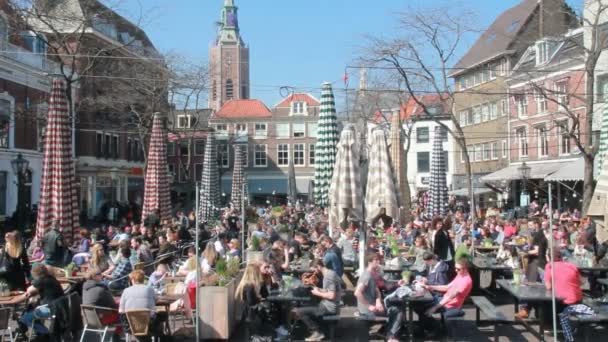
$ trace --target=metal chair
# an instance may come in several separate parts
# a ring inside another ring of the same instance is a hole
[[[81,337],[80,342],[83,342],[87,332],[93,332],[101,335],[101,342],[103,342],[105,338],[108,331],[114,332],[117,325],[109,326],[102,323],[102,317],[106,314],[118,313],[118,310],[110,308],[101,307],[89,305],[81,305],[83,322],[84,322],[84,328]]]
[[[129,326],[130,330],[130,334],[126,334],[126,341],[131,342],[131,335],[138,337],[148,336],[149,332],[151,317],[151,310],[147,309],[141,309],[137,310],[129,310],[125,313]],[[153,342],[155,337],[152,337]]]
[[[7,307],[5,308],[0,308],[0,332],[1,330],[0,337],[0,341],[4,341],[5,338],[8,332],[8,334],[10,341],[10,342],[14,342],[14,340],[11,327],[9,326],[9,322],[11,315],[11,309]]]

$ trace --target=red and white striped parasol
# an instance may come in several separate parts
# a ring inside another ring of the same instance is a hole
[[[78,232],[79,225],[78,192],[78,183],[76,182],[74,162],[72,155],[72,135],[64,80],[54,79],[52,83],[44,142],[44,154],[40,195],[37,217],[36,236],[40,238],[49,227],[56,223],[61,227],[64,235],[72,237]]]
[[[164,119],[159,112],[154,115],[151,137],[148,152],[147,167],[146,172],[144,194],[144,200],[142,212],[142,223],[150,214],[156,214],[161,221],[165,219],[170,219],[171,215],[170,190],[168,171],[166,143],[167,137],[164,121]],[[156,213],[157,209],[160,212]]]

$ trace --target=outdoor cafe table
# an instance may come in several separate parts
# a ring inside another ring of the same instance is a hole
[[[472,266],[478,271],[476,276],[474,277],[476,288],[480,288],[481,280],[481,271],[490,271],[492,274],[492,280],[496,279],[495,273],[502,272],[511,270],[511,267],[497,262],[495,258],[487,257],[474,257],[472,262]]]
[[[170,295],[164,294],[165,295],[160,295],[156,297],[156,301],[155,302],[156,306],[164,307],[165,311],[167,314],[167,320],[165,323],[165,329],[166,333],[170,336],[171,335],[170,322],[170,305],[174,302],[182,298],[184,296],[179,294],[174,294]],[[120,297],[114,297],[115,303],[120,303]]]
[[[404,305],[408,307],[408,336],[410,341],[414,341],[413,331],[414,333],[414,320],[413,316],[414,310],[414,306],[418,304],[431,304],[434,300],[432,295],[429,291],[425,290],[421,292],[415,292],[410,296],[406,296],[402,298],[394,298],[393,300],[389,300],[390,303],[399,303]]]
[[[517,313],[518,311],[519,302],[522,301],[534,304],[535,303],[539,304],[538,306],[539,336],[540,340],[544,342],[544,324],[546,304],[551,303],[552,299],[552,292],[546,289],[545,285],[537,283],[531,284],[522,284],[516,285],[511,282],[511,280],[502,279],[497,280],[497,284],[504,289],[515,298],[514,307],[514,312]],[[526,325],[525,321],[521,322]],[[557,299],[555,300],[559,301],[561,300]]]

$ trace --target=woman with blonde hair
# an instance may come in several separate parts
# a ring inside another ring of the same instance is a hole
[[[13,291],[17,290],[24,291],[26,290],[26,277],[30,275],[31,266],[29,262],[26,250],[22,243],[20,235],[16,230],[5,234],[5,246],[0,257],[1,262],[4,267],[3,274],[0,275],[7,284],[10,290]]]
[[[263,279],[259,264],[254,263],[247,265],[242,278],[235,292],[235,299],[244,301],[245,307],[246,322],[250,325],[250,334],[254,333],[258,333],[264,320],[263,316],[266,311],[262,309],[261,304],[264,298],[268,296],[268,292]]]
[[[101,270],[105,274],[110,274],[113,270],[115,266],[110,257],[105,254],[104,247],[99,243],[95,243],[91,248],[90,267],[95,268]]]
[[[213,243],[207,243],[206,247],[201,256],[201,270],[203,274],[207,274],[211,272],[211,270],[215,265],[216,262],[219,257],[219,255],[216,250]]]

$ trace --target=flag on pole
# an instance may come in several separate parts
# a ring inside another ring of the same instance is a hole
[[[345,68],[344,72],[343,79],[345,86],[348,84],[348,78],[349,80],[347,71]]]

